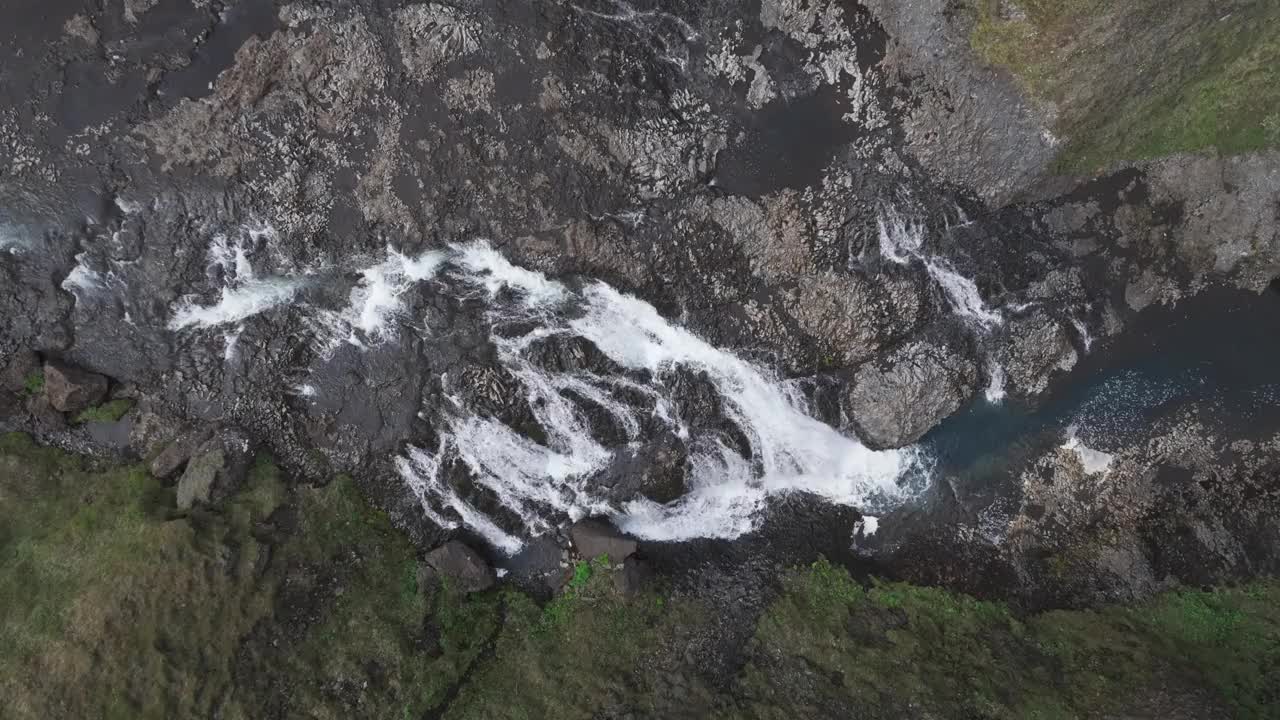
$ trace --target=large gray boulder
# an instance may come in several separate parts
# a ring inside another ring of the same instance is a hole
[[[166,479],[173,475],[186,464],[199,451],[201,447],[211,439],[215,431],[213,427],[207,426],[188,430],[168,444],[150,463],[151,474],[158,479]]]
[[[440,575],[448,579],[453,586],[464,593],[478,592],[492,587],[496,581],[496,573],[486,560],[465,544],[456,540],[452,540],[427,553],[425,560],[426,564]]]
[[[197,504],[209,504],[218,502],[234,493],[244,482],[252,456],[252,443],[244,434],[235,430],[225,429],[217,432],[193,453],[177,485],[177,504],[180,509],[189,509]]]
[[[956,410],[973,395],[978,377],[978,368],[972,359],[948,346],[924,341],[917,341],[901,347],[882,360],[865,364],[857,370],[851,384],[844,393],[843,404],[853,430],[870,448],[881,449],[903,447],[914,442]]]
[[[619,562],[630,556],[637,550],[638,544],[636,540],[625,535],[608,522],[598,519],[584,519],[574,524],[570,530],[574,546],[583,557],[592,558],[607,555],[611,562]]]
[[[1046,313],[1037,312],[1027,317],[1014,320],[1008,324],[1005,341],[996,354],[1003,368],[1009,388],[1015,395],[1026,397],[1037,395],[1045,390],[1054,374],[1071,370],[1079,359],[1072,341],[1072,336],[1064,325]]]
[[[58,411],[66,413],[79,413],[100,403],[106,396],[108,389],[108,378],[59,361],[49,361],[44,364],[44,385],[46,396],[51,406]]]

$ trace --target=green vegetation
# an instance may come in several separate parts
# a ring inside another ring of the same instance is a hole
[[[1154,158],[1180,152],[1214,148],[1228,155],[1280,144],[1280,4],[1248,0],[1219,3],[1172,2],[1154,0],[1003,0],[977,0],[977,21],[972,36],[972,47],[989,63],[1012,71],[1032,96],[1052,107],[1057,116],[1056,132],[1066,140],[1059,156],[1060,170],[1090,173],[1120,161]]]
[[[75,423],[81,424],[91,422],[115,422],[119,420],[134,406],[134,401],[127,399],[118,399],[109,401],[83,411],[75,419]]]
[[[743,698],[759,698],[792,692],[802,717],[821,716],[823,709],[846,707],[890,707],[905,701],[943,717],[1024,718],[1078,718],[1144,706],[1169,688],[1181,689],[1180,703],[1209,703],[1191,716],[1228,715],[1239,718],[1276,717],[1280,672],[1280,584],[1272,582],[1218,592],[1176,591],[1134,608],[1114,607],[1099,611],[1060,611],[1019,619],[1004,604],[984,602],[938,590],[881,582],[866,590],[840,569],[821,562],[789,579],[786,593],[759,622],[756,657],[774,659],[767,665],[749,665],[743,677]],[[795,693],[795,675],[816,672],[834,681],[808,687],[809,694]],[[741,709],[743,716],[775,717],[749,703]]]
[[[28,374],[24,379],[24,391],[29,396],[34,396],[38,394],[43,390],[45,382],[44,374],[42,370],[36,370]]]
[[[287,488],[272,462],[259,457],[244,488],[219,507],[178,514],[172,494],[138,467],[93,468],[86,460],[34,445],[23,435],[0,436],[0,683],[6,718],[398,718],[497,719],[635,717],[735,719],[857,717],[1073,718],[1125,713],[1158,717],[1163,707],[1177,707],[1190,716],[1277,717],[1280,683],[1280,583],[1260,582],[1237,590],[1170,592],[1140,606],[1020,616],[1005,605],[898,583],[861,584],[825,560],[786,575],[779,596],[759,618],[729,677],[710,677],[697,649],[714,646],[724,631],[708,606],[651,588],[629,598],[617,591],[617,571],[607,557],[576,564],[563,594],[544,604],[510,588],[464,596],[442,581],[419,577],[415,548],[342,477],[323,487]]]

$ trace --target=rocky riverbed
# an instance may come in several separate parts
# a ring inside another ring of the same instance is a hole
[[[133,0],[93,8],[60,0],[14,11],[0,34],[0,252],[0,425],[76,451],[170,462],[156,473],[177,485],[176,503],[195,508],[230,496],[256,448],[272,453],[294,484],[323,483],[344,472],[424,551],[460,537],[517,580],[558,575],[576,520],[602,517],[637,540],[646,563],[689,592],[749,616],[765,607],[767,578],[821,553],[857,569],[1042,608],[1144,598],[1167,587],[1231,582],[1276,572],[1280,557],[1280,429],[1273,358],[1280,254],[1280,157],[1273,151],[1186,154],[1127,165],[1092,178],[1055,175],[1053,120],[1007,73],[985,66],[968,44],[976,16],[958,2],[622,2],[295,3]]]

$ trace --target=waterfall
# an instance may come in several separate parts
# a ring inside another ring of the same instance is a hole
[[[665,320],[650,304],[598,282],[577,290],[512,264],[484,243],[453,248],[454,278],[493,301],[492,319],[533,328],[515,336],[492,336],[501,364],[522,384],[535,418],[546,433],[546,443],[536,443],[492,418],[483,418],[457,402],[444,413],[447,430],[438,448],[411,448],[398,464],[399,472],[439,523],[465,525],[505,552],[519,547],[521,539],[466,502],[446,481],[444,467],[461,462],[471,477],[522,523],[523,536],[549,531],[548,510],[571,518],[607,512],[626,531],[648,539],[677,540],[698,537],[734,538],[754,529],[768,497],[803,490],[838,503],[862,505],[895,503],[913,492],[905,481],[918,466],[915,450],[873,451],[810,416],[798,391],[773,375]],[[667,381],[679,369],[704,374],[715,389],[726,417],[748,441],[746,452],[711,431],[693,430],[682,498],[665,505],[641,498],[613,505],[590,482],[622,448],[604,446],[590,435],[590,421],[569,395],[585,398],[614,418],[632,442],[647,423],[689,438],[690,428],[675,414],[676,400]],[[528,354],[535,341],[555,336],[585,340],[630,374],[625,378],[604,377],[587,370],[550,370],[531,363]],[[636,407],[619,390],[650,397],[652,406]],[[454,513],[456,520],[443,516],[441,509]]]
[[[921,224],[906,220],[896,209],[890,207],[883,210],[878,220],[880,252],[883,257],[897,264],[905,264],[917,259],[943,291],[956,314],[983,329],[990,329],[1003,323],[1003,318],[999,313],[988,308],[982,299],[974,281],[956,272],[946,260],[928,255],[923,250],[926,228]]]
[[[410,446],[396,462],[397,472],[421,502],[425,515],[445,528],[465,526],[504,552],[516,552],[527,538],[551,531],[559,521],[606,513],[628,532],[648,539],[733,538],[755,529],[769,497],[803,490],[835,503],[887,508],[913,494],[924,473],[917,450],[873,451],[812,417],[802,394],[791,384],[663,318],[652,305],[600,282],[573,287],[513,264],[483,241],[410,256],[388,247],[384,257],[357,270],[344,307],[333,309],[300,306],[322,355],[346,343],[359,347],[390,340],[413,325],[401,296],[422,282],[431,282],[431,291],[483,301],[497,364],[518,383],[520,396],[545,436],[535,440],[468,405],[454,378],[443,376],[444,398],[421,408],[439,440],[431,447]],[[228,360],[245,318],[294,301],[304,285],[338,279],[338,270],[259,277],[254,262],[260,239],[244,234],[235,239],[215,238],[208,253],[209,276],[221,286],[219,301],[203,305],[186,296],[174,311],[168,326],[177,332],[232,325],[226,336]],[[611,498],[597,480],[616,460],[659,436],[679,438],[687,451],[682,471],[685,493],[663,505],[643,497]],[[618,370],[600,374],[586,369],[547,369],[531,355],[540,341],[588,342]],[[680,415],[679,375],[702,377],[714,390],[718,421],[708,428]],[[460,473],[502,510],[476,508],[474,492],[464,493],[449,482]],[[622,439],[606,443],[592,434],[603,416]],[[307,384],[295,394],[313,398],[320,390]]]

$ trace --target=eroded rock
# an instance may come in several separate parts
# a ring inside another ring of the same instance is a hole
[[[149,467],[152,475],[160,479],[165,479],[173,475],[189,461],[214,434],[214,427],[203,427],[189,430],[168,444],[151,462]]]
[[[14,393],[24,393],[28,390],[27,386],[35,374],[41,371],[41,366],[39,358],[34,352],[27,350],[18,350],[1,365],[3,369],[0,373],[0,389],[7,390]]]
[[[44,367],[44,389],[50,405],[59,412],[70,413],[79,413],[101,402],[106,396],[108,389],[108,378],[59,361],[48,361]]]
[[[943,419],[958,409],[974,392],[978,376],[977,366],[972,359],[953,348],[922,341],[905,345],[883,360],[865,364],[856,372],[849,388],[845,391],[843,401],[855,431],[868,446],[878,449],[903,447],[916,441]]]
[[[452,586],[464,593],[468,594],[485,590],[493,586],[496,581],[496,573],[486,560],[476,552],[460,541],[452,540],[429,552],[425,558],[426,564],[448,580]]]
[[[606,521],[598,519],[584,519],[574,524],[571,530],[571,534],[574,546],[583,557],[594,558],[607,555],[611,562],[618,562],[632,555],[639,548],[636,540],[627,536]]]
[[[235,492],[245,480],[252,455],[252,443],[244,434],[235,430],[221,430],[203,443],[193,452],[177,485],[177,504],[180,509],[189,509],[198,503],[203,504],[215,503]]]

